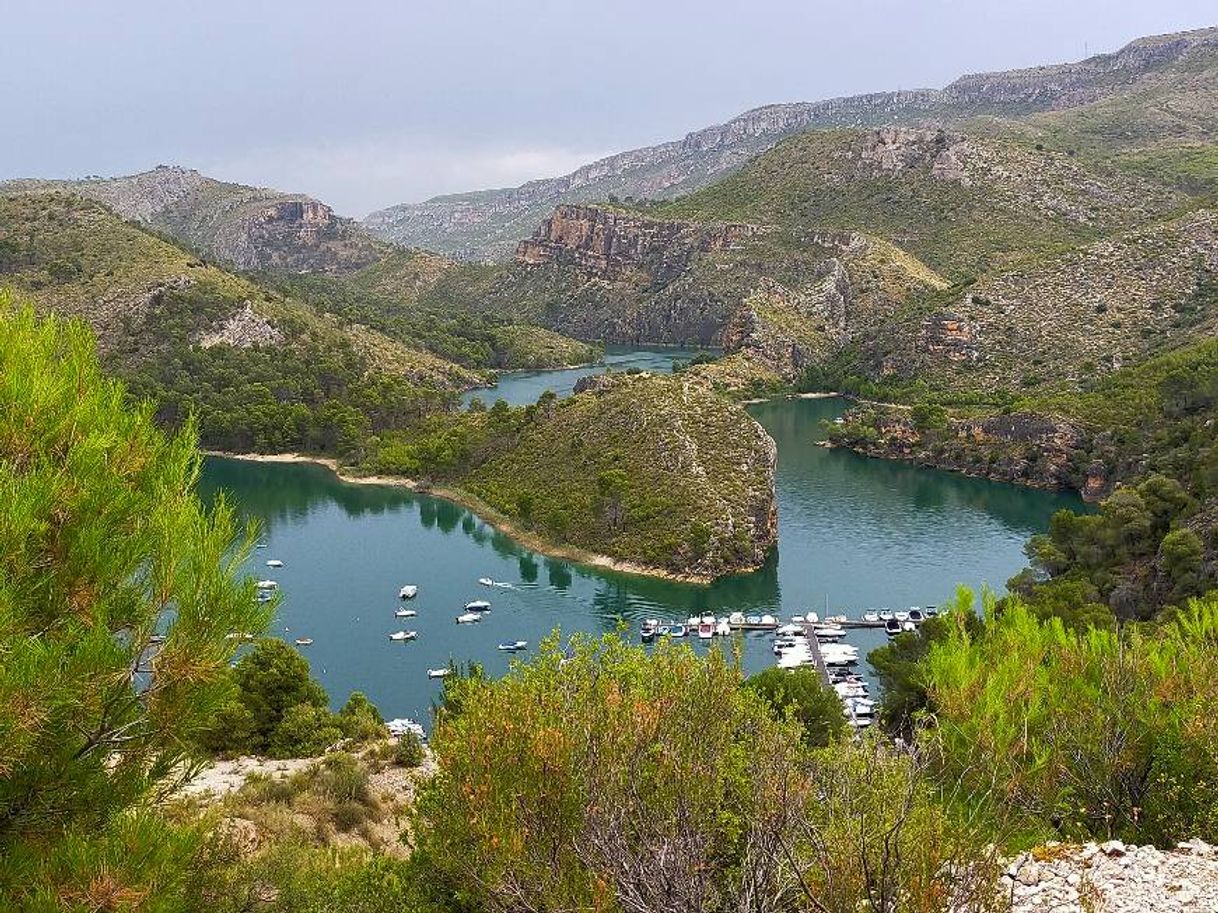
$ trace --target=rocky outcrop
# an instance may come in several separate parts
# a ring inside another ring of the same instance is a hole
[[[1218,852],[1203,840],[1196,839],[1181,843],[1173,850],[1161,850],[1151,846],[1127,845],[1118,840],[1080,845],[1049,844],[1021,854],[1011,861],[1000,880],[1000,893],[1009,902],[1011,913],[1083,913],[1088,910],[1109,913],[1210,913],[1218,908]]]
[[[242,308],[218,326],[200,336],[197,344],[203,348],[209,348],[218,345],[227,345],[237,348],[250,348],[256,346],[275,346],[283,343],[285,337],[281,330],[264,317],[256,313],[251,302],[247,301]]]
[[[683,275],[695,254],[739,248],[745,240],[767,230],[757,226],[735,223],[707,225],[649,219],[600,207],[561,205],[543,221],[530,239],[518,243],[516,257],[518,262],[531,265],[555,263],[574,266],[590,278],[614,280],[629,272],[642,272],[653,286],[665,285]]]
[[[958,121],[981,114],[1013,114],[1059,110],[1130,92],[1171,66],[1187,65],[1195,58],[1218,51],[1218,28],[1141,39],[1112,54],[1098,55],[1076,63],[962,77],[945,88],[875,93],[814,102],[765,106],[671,142],[621,153],[590,163],[565,176],[529,182],[519,187],[437,197],[422,203],[397,205],[369,215],[363,225],[377,236],[409,246],[423,247],[473,259],[509,257],[516,239],[524,235],[556,204],[590,202],[615,196],[643,198],[673,197],[715,182],[789,135],[814,128],[852,127]],[[950,154],[938,166],[942,175],[953,173]]]
[[[147,172],[123,177],[60,181],[25,180],[0,183],[0,194],[65,191],[102,203],[119,215],[161,231],[211,259],[243,270],[301,272],[351,272],[376,261],[387,249],[370,237],[355,221],[337,216],[329,206],[306,196],[218,181],[190,169],[163,165]]]

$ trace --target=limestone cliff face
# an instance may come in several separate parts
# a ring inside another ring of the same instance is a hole
[[[376,261],[388,248],[373,239],[352,220],[337,216],[330,207],[309,197],[217,181],[190,169],[161,165],[148,172],[118,178],[93,178],[77,181],[15,181],[0,183],[0,194],[65,191],[102,203],[119,215],[164,232],[211,259],[244,270],[278,270],[290,272],[350,272]]]
[[[728,224],[704,226],[675,221],[657,221],[597,207],[561,205],[543,222],[531,238],[518,243],[517,262],[533,265],[551,263],[572,264],[591,277],[613,280],[631,272],[642,272],[655,285],[671,282],[685,272],[695,254],[739,248],[747,238],[765,232],[761,227],[744,224]]]
[[[661,343],[721,346],[727,354],[739,354],[772,380],[789,383],[798,379],[808,366],[843,348],[880,321],[890,319],[913,293],[941,288],[947,283],[892,244],[851,231],[821,230],[794,236],[775,227],[736,223],[700,223],[649,218],[638,212],[563,204],[532,235],[518,244],[515,281],[508,286],[519,298],[521,285],[530,285],[546,303],[543,312],[529,316],[558,331],[579,338],[614,343]]]

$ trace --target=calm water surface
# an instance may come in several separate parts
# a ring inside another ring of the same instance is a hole
[[[825,607],[855,615],[866,607],[943,603],[958,583],[999,587],[1024,564],[1022,544],[1060,508],[1082,506],[1076,496],[1027,490],[817,447],[822,422],[845,408],[838,400],[779,400],[750,407],[778,444],[779,549],[760,572],[699,587],[623,575],[550,559],[525,550],[459,506],[399,489],[343,484],[321,467],[208,459],[203,481],[205,496],[226,489],[245,513],[262,520],[267,547],[254,552],[250,573],[279,580],[284,595],[274,630],[287,639],[314,637],[314,646],[302,648],[336,704],[352,689],[364,690],[388,716],[412,716],[424,722],[441,683],[426,678],[426,669],[477,659],[493,674],[505,671],[512,657],[496,650],[497,643],[522,639],[534,646],[550,630],[608,632],[625,619],[633,633],[643,617],[684,618],[692,613],[767,612],[784,616]],[[514,403],[534,401],[547,387],[541,374],[505,375],[496,394]],[[769,636],[742,635],[744,664],[752,672],[773,663]],[[455,615],[472,599],[490,599],[494,608],[479,625],[455,625]],[[394,619],[398,589],[407,582],[419,585],[415,619]],[[635,353],[651,371],[662,368],[678,353],[650,351]],[[847,639],[867,650],[883,640],[881,632],[855,631]],[[568,391],[580,372],[552,372],[557,392]],[[419,631],[418,641],[397,644],[386,637],[401,628]],[[481,587],[478,577],[490,577],[504,586]],[[285,567],[269,571],[267,559],[283,559]]]

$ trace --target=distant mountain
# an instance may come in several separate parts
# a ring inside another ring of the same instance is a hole
[[[1203,30],[1137,39],[1116,53],[1097,55],[1080,62],[961,77],[943,89],[875,93],[816,102],[766,106],[745,113],[724,123],[688,134],[685,139],[621,153],[587,165],[563,177],[529,182],[519,187],[444,196],[416,204],[402,204],[368,215],[363,224],[375,236],[401,244],[426,248],[472,259],[503,259],[558,203],[603,201],[611,197],[644,199],[669,198],[712,184],[789,135],[813,128],[856,127],[934,122],[957,123],[978,117],[1015,118],[1044,115],[1034,128],[1067,140],[1103,125],[1053,117],[1054,112],[1095,110],[1101,122],[1105,109],[1121,110],[1118,100],[1157,95],[1164,101],[1154,121],[1176,117],[1170,136],[1189,136],[1188,121],[1213,117],[1212,95],[1192,93],[1188,82],[1218,58],[1218,27]]]
[[[330,207],[310,197],[214,180],[194,170],[162,165],[150,171],[123,177],[57,181],[32,179],[0,182],[0,194],[64,191],[100,202],[123,217],[164,233],[207,258],[242,270],[263,271],[344,273],[356,270],[383,256],[387,246],[371,237],[356,221],[336,216]]]

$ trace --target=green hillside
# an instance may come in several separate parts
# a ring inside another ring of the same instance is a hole
[[[350,325],[209,264],[137,226],[124,222],[100,205],[66,194],[0,196],[0,284],[32,299],[41,309],[84,318],[96,332],[104,364],[129,381],[136,393],[156,400],[162,418],[174,424],[196,411],[204,445],[234,450],[346,452],[368,435],[412,421],[454,399],[456,391],[481,382],[482,376],[421,350],[413,350],[373,330]]]

